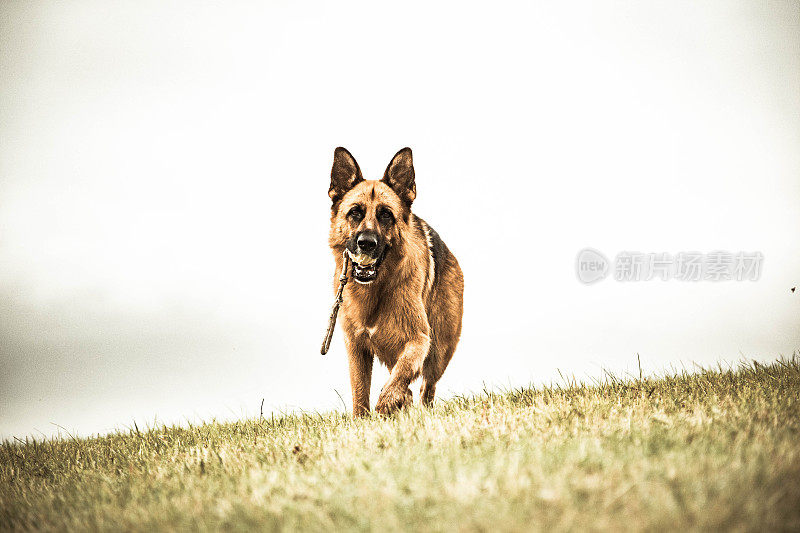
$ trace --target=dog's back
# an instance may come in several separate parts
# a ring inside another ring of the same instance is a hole
[[[430,404],[434,398],[436,383],[443,373],[452,357],[461,334],[463,307],[463,291],[464,285],[463,274],[455,257],[436,231],[422,219],[415,216],[416,226],[425,238],[429,252],[429,262],[425,269],[425,289],[423,294],[426,304],[427,317],[430,328],[431,346],[422,369],[423,380],[420,392],[423,404]]]

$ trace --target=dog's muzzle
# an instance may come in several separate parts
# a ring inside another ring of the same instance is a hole
[[[365,231],[358,234],[347,250],[349,256],[353,263],[353,278],[359,283],[366,284],[370,283],[376,279],[378,274],[378,269],[383,259],[386,250],[386,246],[381,244],[378,236],[373,232]]]

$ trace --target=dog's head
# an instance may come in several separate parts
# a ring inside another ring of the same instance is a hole
[[[340,251],[343,246],[351,258],[353,265],[353,276],[356,281],[363,284],[371,283],[378,278],[382,263],[394,246],[398,245],[409,221],[411,205],[416,196],[412,152],[410,148],[404,148],[395,155],[387,167],[382,180],[365,180],[356,161],[346,149],[340,147],[335,150],[329,192],[332,203],[332,210],[330,242],[331,247]]]

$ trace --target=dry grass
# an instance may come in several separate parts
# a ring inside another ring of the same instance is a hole
[[[428,410],[413,408],[391,419],[354,420],[340,414],[302,415],[183,428],[167,427],[87,439],[5,442],[0,449],[0,529],[85,529],[438,530],[503,530],[558,529],[627,530],[702,529],[775,530],[800,529],[800,362],[796,357],[766,366],[753,363],[734,370],[703,371],[696,374],[623,381],[608,377],[604,383],[518,390],[450,400]]]

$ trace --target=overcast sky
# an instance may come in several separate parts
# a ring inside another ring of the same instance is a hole
[[[404,145],[414,149],[418,197],[414,209],[437,229],[461,263],[466,282],[463,339],[437,390],[443,397],[491,388],[558,382],[560,372],[582,379],[635,370],[637,352],[647,373],[754,358],[765,362],[800,350],[800,294],[788,290],[800,283],[800,4],[796,2],[574,2],[417,4],[84,2],[77,4],[3,2],[0,6],[0,438],[68,432],[82,435],[130,426],[257,415],[263,397],[266,411],[319,410],[350,408],[350,389],[340,328],[326,357],[318,355],[332,300],[328,185],[333,149],[342,144],[354,154],[367,178],[378,179],[392,155]],[[589,246],[612,258],[619,252],[758,251],[764,256],[759,281],[614,281],[583,285],[575,275],[576,254]],[[373,376],[376,391],[388,375],[383,368]]]

